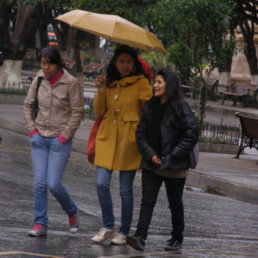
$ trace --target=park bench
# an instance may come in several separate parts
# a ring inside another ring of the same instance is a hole
[[[239,158],[239,156],[243,150],[247,147],[251,148],[255,147],[258,152],[258,117],[254,117],[247,115],[242,114],[238,112],[235,113],[235,114],[240,120],[241,128],[242,132],[241,141],[239,148],[239,149],[235,158]]]
[[[257,101],[257,96],[258,86],[256,85],[252,85],[244,83],[235,83],[234,85],[228,86],[226,90],[221,92],[221,93],[223,96],[222,104],[228,99],[233,100],[233,106],[235,106],[237,102],[237,101],[241,101],[246,107],[249,102],[253,102],[256,103]]]
[[[207,88],[208,92],[207,93],[209,97],[214,98],[216,94],[218,91],[219,80],[207,79],[205,79],[206,85],[207,83]],[[188,96],[192,96],[194,94],[195,88],[195,87],[183,84],[180,85],[180,86],[187,97]]]

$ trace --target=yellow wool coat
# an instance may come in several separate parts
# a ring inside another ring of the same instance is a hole
[[[147,79],[143,75],[126,77],[118,81],[114,81],[110,86],[102,91],[98,88],[94,102],[94,110],[97,115],[104,115],[96,137],[94,165],[102,167],[110,170],[125,171],[138,169],[140,165],[141,157],[136,144],[135,133],[137,125],[139,121],[139,113],[146,103],[152,96],[152,89]]]

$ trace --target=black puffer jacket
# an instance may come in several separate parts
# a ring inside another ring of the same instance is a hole
[[[168,122],[169,112],[168,107],[165,112],[164,116],[161,122],[161,147],[162,153],[160,169],[164,169],[179,170],[188,169],[190,165],[189,155],[194,146],[198,140],[198,124],[196,119],[187,102],[182,103],[182,119],[180,122],[180,128]],[[157,167],[153,164],[151,160],[154,155],[157,155],[157,153],[150,144],[151,142],[151,137],[153,137],[152,129],[150,125],[150,121],[146,117],[142,116],[136,130],[136,140],[139,150],[142,155],[141,169],[152,170]]]

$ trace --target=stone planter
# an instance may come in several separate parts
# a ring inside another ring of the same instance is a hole
[[[236,154],[238,150],[239,146],[237,145],[226,144],[222,144],[204,143],[198,143],[199,151],[206,152],[220,153],[231,154]]]
[[[24,102],[26,96],[24,95],[7,94],[0,94],[0,104],[8,104],[19,105],[23,105],[23,101]]]

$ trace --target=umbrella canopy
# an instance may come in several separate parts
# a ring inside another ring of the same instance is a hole
[[[56,18],[58,20],[66,23],[73,27],[86,31],[90,33],[104,38],[110,41],[131,46],[137,48],[150,51],[155,51],[166,52],[165,48],[162,45],[158,38],[152,33],[142,28],[131,22],[116,15],[101,14],[80,10],[73,10],[62,15]]]

